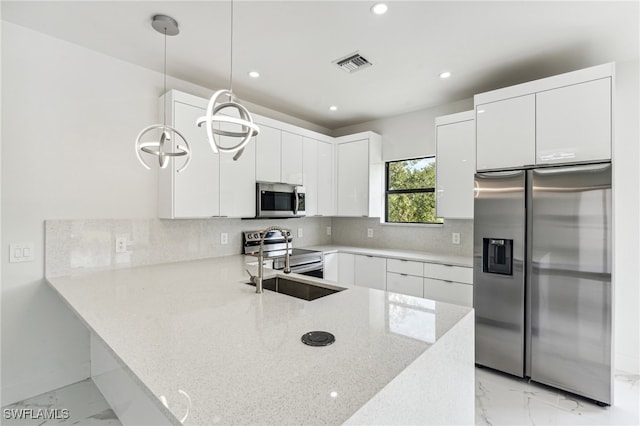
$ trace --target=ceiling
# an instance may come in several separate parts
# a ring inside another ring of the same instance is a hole
[[[426,108],[471,97],[477,93],[602,63],[635,59],[639,54],[639,1],[496,1],[387,1],[390,11],[380,17],[369,12],[374,1],[234,1],[233,90],[242,99],[280,111],[331,129]],[[228,87],[230,68],[230,1],[48,1],[40,2],[3,0],[2,19],[161,72],[164,40],[150,25],[151,17],[158,13],[170,15],[179,22],[180,34],[167,40],[168,74],[212,89]],[[372,67],[348,74],[332,62],[357,50],[373,63]],[[247,76],[249,70],[257,70],[262,75],[257,80]],[[453,74],[449,79],[441,80],[438,75],[446,69]],[[329,105],[337,105],[337,111],[329,111]]]

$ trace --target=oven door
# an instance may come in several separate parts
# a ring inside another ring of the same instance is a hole
[[[310,263],[291,267],[291,272],[314,277],[320,278],[324,278],[323,269],[323,262],[316,262],[314,263]]]

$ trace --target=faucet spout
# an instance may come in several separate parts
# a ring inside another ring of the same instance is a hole
[[[283,272],[287,274],[291,273],[289,247],[289,241],[287,233],[284,229],[277,226],[271,226],[260,232],[260,244],[258,256],[258,275],[255,279],[256,289],[256,293],[263,293],[264,259],[264,241],[269,232],[274,231],[279,231],[284,238],[286,243],[285,260],[285,266]]]

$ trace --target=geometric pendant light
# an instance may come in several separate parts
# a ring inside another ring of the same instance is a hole
[[[146,169],[150,170],[151,168],[144,160],[141,154],[152,155],[158,157],[159,166],[163,169],[167,167],[171,158],[184,157],[184,162],[177,172],[185,171],[191,160],[191,149],[185,137],[176,129],[166,124],[166,103],[164,103],[164,113],[163,124],[154,124],[145,128],[141,131],[136,139],[135,146],[135,152],[137,157],[140,162]],[[178,23],[171,17],[164,15],[154,15],[152,22],[152,27],[157,31],[164,34],[164,89],[163,93],[166,93],[166,39],[168,35],[174,36],[179,33]],[[143,137],[153,131],[157,134],[159,130],[160,134],[159,139],[152,141],[143,141]]]
[[[197,119],[196,124],[199,126],[205,125],[207,133],[208,140],[214,153],[235,153],[233,159],[236,160],[242,155],[245,147],[249,142],[251,138],[259,134],[259,127],[254,123],[251,115],[247,109],[238,102],[232,91],[233,83],[233,23],[234,19],[233,10],[233,0],[231,2],[230,73],[229,90],[218,90],[212,96],[208,104],[206,115]],[[215,135],[239,138],[240,140],[235,146],[229,147],[221,146]],[[226,109],[236,109],[236,114],[240,117],[232,117],[221,113]],[[230,124],[236,127],[235,131],[220,128],[225,124]],[[229,98],[225,103],[221,100],[225,97]]]

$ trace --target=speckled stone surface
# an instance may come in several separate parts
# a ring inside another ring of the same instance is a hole
[[[344,291],[310,302],[268,291],[257,295],[254,288],[246,284],[245,257],[239,255],[202,260],[104,271],[76,276],[47,278],[51,285],[92,330],[145,386],[147,392],[160,404],[159,397],[188,393],[191,405],[185,424],[342,424],[404,370],[437,343],[453,327],[470,314],[470,308],[358,287],[349,287]],[[300,336],[312,330],[326,330],[336,335],[336,342],[327,347],[310,347],[301,343]],[[170,405],[173,415],[179,419],[185,414],[185,407]]]
[[[315,246],[304,247],[313,250],[323,251],[325,253],[338,252],[367,255],[423,262],[443,264],[467,267],[473,267],[473,258],[470,256],[464,256],[443,254],[418,251],[387,249],[382,249],[336,245],[319,245]]]

